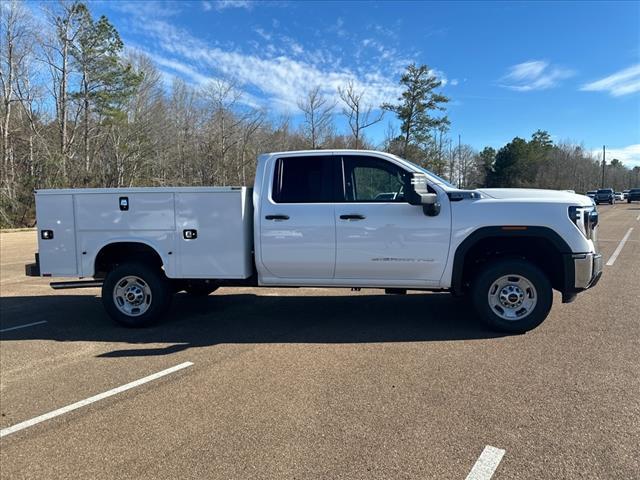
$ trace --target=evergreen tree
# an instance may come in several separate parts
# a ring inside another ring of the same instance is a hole
[[[400,83],[404,89],[396,104],[384,103],[381,108],[395,113],[401,122],[400,134],[393,143],[401,148],[400,154],[406,158],[417,159],[424,156],[424,147],[432,140],[431,131],[450,125],[447,116],[433,117],[432,112],[445,110],[444,104],[450,100],[445,96],[436,92],[437,88],[441,87],[442,83],[426,65],[417,66],[411,63],[407,68],[405,73],[401,76]]]
[[[101,121],[107,120],[114,121],[123,120],[125,116],[124,111],[125,104],[134,93],[141,80],[141,76],[135,73],[130,65],[123,62],[121,56],[124,45],[115,27],[103,15],[95,22],[86,5],[79,2],[73,5],[76,13],[74,18],[78,25],[79,33],[70,50],[74,65],[80,74],[79,89],[71,95],[81,103],[82,119],[82,130],[85,166],[86,171],[90,171],[91,154],[92,114],[97,117],[94,126]]]

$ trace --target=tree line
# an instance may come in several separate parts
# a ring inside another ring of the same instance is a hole
[[[31,226],[34,222],[34,189],[52,188],[251,184],[258,155],[263,152],[323,148],[381,149],[414,161],[463,188],[486,186],[513,186],[585,190],[598,187],[601,174],[600,162],[581,147],[568,143],[554,144],[546,131],[535,132],[529,141],[517,137],[497,151],[488,147],[479,152],[450,138],[446,105],[449,99],[440,92],[442,81],[425,65],[409,65],[400,79],[401,94],[397,101],[374,106],[367,101],[367,91],[350,81],[336,91],[333,99],[318,85],[299,93],[298,109],[302,120],[295,122],[290,115],[275,116],[266,109],[248,106],[238,85],[230,79],[217,79],[196,87],[176,77],[168,89],[152,59],[136,51],[127,51],[116,29],[105,16],[95,19],[86,3],[65,1],[44,4],[45,17],[36,21],[22,3],[14,0],[0,3],[0,154],[1,158],[0,195],[0,227]],[[639,169],[629,170],[616,160],[607,165],[607,185],[619,189],[637,185]],[[388,125],[382,142],[376,145],[367,135],[367,129],[387,119]],[[338,117],[344,118],[345,132],[338,129]]]

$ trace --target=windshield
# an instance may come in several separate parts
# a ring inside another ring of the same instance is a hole
[[[600,189],[596,192],[599,193],[603,193],[601,194],[608,193],[612,193],[614,192],[610,189]]]
[[[458,188],[449,182],[437,175],[431,171],[424,168],[414,163],[405,159],[401,159],[406,162],[410,164],[415,167],[415,168],[432,177],[440,183],[450,188],[454,189]]]

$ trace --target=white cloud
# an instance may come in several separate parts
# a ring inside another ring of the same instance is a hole
[[[630,94],[635,93],[640,91],[640,64],[636,64],[619,71],[611,75],[590,83],[585,84],[581,88],[582,91],[608,91],[610,95],[617,97]]]
[[[341,59],[319,45],[315,50],[307,51],[292,39],[278,36],[278,44],[261,45],[259,50],[250,53],[210,45],[165,21],[159,19],[135,25],[146,39],[145,49],[158,53],[154,58],[161,67],[183,74],[199,85],[209,78],[203,71],[219,78],[234,79],[248,96],[260,97],[264,99],[262,103],[268,110],[278,113],[297,111],[297,101],[313,86],[320,85],[323,95],[335,98],[338,87],[352,79],[358,89],[365,90],[367,102],[375,106],[388,101],[394,101],[401,94],[394,71],[401,65],[406,66],[411,60],[394,53],[392,49],[384,49],[385,59],[381,55],[375,56],[374,64],[369,63],[347,68],[339,66]],[[433,72],[444,79],[444,74],[435,70]]]
[[[540,60],[533,60],[514,65],[509,68],[507,74],[500,79],[501,86],[518,91],[527,91],[548,89],[556,86],[562,80],[572,76],[576,73],[571,70],[562,67],[551,65],[549,62]]]
[[[202,74],[188,65],[171,58],[167,58],[147,52],[140,49],[136,48],[134,49],[147,56],[163,71],[169,70],[181,74],[197,86],[202,86],[216,78]]]
[[[240,8],[248,10],[252,9],[252,2],[248,0],[214,0],[210,1],[211,5],[215,10],[220,11],[232,8]]]
[[[265,40],[270,41],[272,37],[272,35],[261,28],[256,28],[254,31],[261,37]]]
[[[148,1],[136,2],[112,2],[108,3],[109,7],[117,11],[131,15],[133,15],[143,20],[151,18],[158,18],[163,17],[165,18],[172,17],[180,13],[182,5],[175,2],[160,2],[157,0],[146,0]]]
[[[607,148],[606,151],[607,165],[614,159],[620,160],[623,164],[629,168],[640,167],[640,144],[633,144],[628,146],[619,148]],[[602,159],[602,149],[597,149],[592,151],[592,155],[596,158],[600,160]]]
[[[130,47],[130,49],[148,57],[158,66],[163,78],[164,83],[169,87],[174,78],[179,77],[185,79],[188,83],[197,88],[202,88],[212,83],[217,82],[227,83],[227,80],[220,77],[205,75],[194,69],[189,65],[173,58],[163,57],[146,51],[138,47]],[[241,96],[238,101],[242,104],[254,108],[258,108],[261,106],[259,100],[255,97],[243,91]]]
[[[457,86],[459,83],[458,79],[452,79],[450,83],[453,86]]]

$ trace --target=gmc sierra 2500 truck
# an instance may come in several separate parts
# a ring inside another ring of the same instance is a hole
[[[552,288],[562,293],[562,302],[571,302],[578,293],[595,285],[602,274],[602,258],[596,247],[598,212],[588,197],[567,192],[529,189],[496,189],[460,190],[428,171],[394,155],[373,151],[336,150],[271,153],[259,156],[254,187],[201,187],[38,190],[36,200],[39,250],[35,264],[26,265],[27,275],[50,277],[79,277],[91,280],[52,283],[52,288],[102,287],[102,301],[112,319],[129,327],[144,326],[158,319],[166,311],[174,293],[184,290],[194,295],[207,295],[220,286],[341,287],[379,288],[398,295],[408,290],[449,291],[456,296],[469,296],[479,317],[494,329],[520,333],[536,327],[547,317],[553,301]]]

